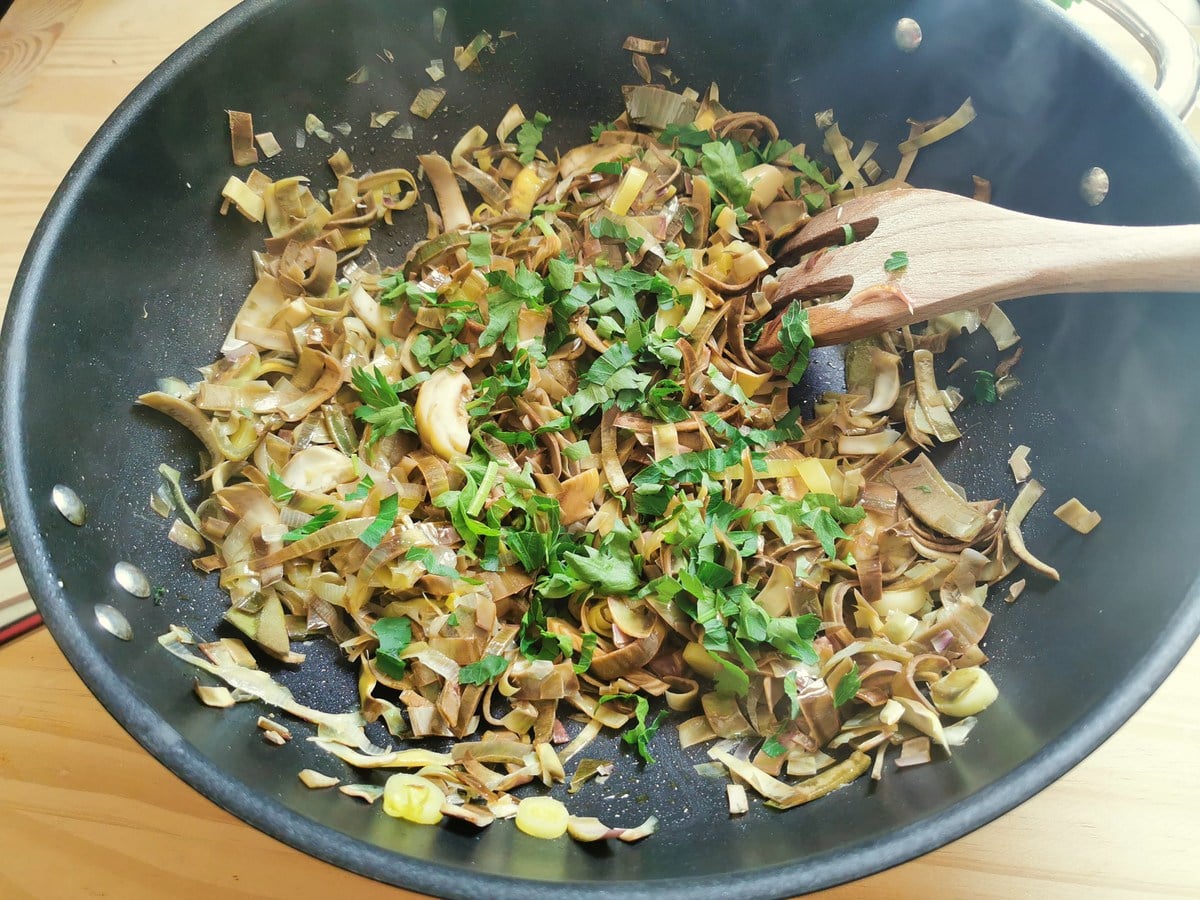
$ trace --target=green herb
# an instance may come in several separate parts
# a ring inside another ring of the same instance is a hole
[[[590,666],[598,640],[598,636],[593,632],[588,632],[583,634],[579,658],[572,666],[576,674],[581,674],[587,670]]]
[[[778,735],[771,735],[763,743],[761,748],[763,753],[769,757],[776,758],[783,755],[787,752],[787,748],[778,740]]]
[[[475,232],[470,235],[466,256],[475,268],[486,268],[491,266],[492,258],[491,235],[486,232]]]
[[[784,372],[788,381],[792,384],[799,384],[808,366],[810,352],[815,346],[809,325],[808,314],[799,301],[793,301],[782,316],[779,337],[783,349],[773,355],[770,362],[773,368]]]
[[[333,520],[337,514],[336,508],[332,505],[326,505],[321,507],[313,517],[303,524],[285,533],[282,538],[283,544],[292,543],[316,532]]]
[[[735,150],[731,143],[724,141],[717,141],[704,144],[702,148],[701,167],[715,189],[733,206],[744,207],[751,199],[752,189],[743,176]]]
[[[801,709],[798,693],[797,676],[797,672],[792,672],[785,676],[783,685],[785,694],[789,701],[789,719],[794,721],[800,715]]]
[[[540,112],[536,112],[532,120],[528,120],[521,125],[516,134],[516,142],[518,150],[518,157],[521,163],[527,165],[533,161],[539,144],[543,138],[544,127],[551,122],[550,117]]]
[[[352,371],[352,384],[360,394],[364,404],[355,410],[356,417],[373,425],[368,446],[381,438],[394,434],[402,430],[416,433],[416,425],[411,406],[399,398],[397,388],[390,384],[384,374],[375,366],[370,372],[362,368],[355,367]]]
[[[272,466],[268,475],[268,479],[270,494],[273,500],[279,503],[284,504],[288,503],[295,495],[295,490],[288,487],[283,481]]]
[[[644,391],[650,383],[652,375],[638,370],[634,363],[635,355],[627,343],[615,343],[594,361],[589,369],[582,374],[577,392],[561,402],[568,413],[576,417],[583,416],[597,407],[605,410],[616,403],[623,409],[632,409],[641,401]]]
[[[518,319],[521,308],[528,307],[535,310],[543,308],[544,281],[522,262],[513,277],[504,271],[487,273],[487,280],[493,289],[488,295],[488,322],[479,339],[479,346],[483,348],[496,343],[502,338],[506,348],[513,351],[518,341]]]
[[[368,496],[370,489],[374,486],[374,482],[369,474],[364,474],[354,491],[346,495],[345,499],[348,501],[354,501],[364,499]]]
[[[916,489],[928,494],[932,493],[932,488],[928,485],[922,484],[916,486]]]
[[[559,291],[570,291],[575,285],[575,265],[573,261],[561,258],[554,258],[549,261],[547,280],[552,288]]]
[[[589,231],[594,237],[605,239],[625,240],[629,238],[628,230],[625,226],[614,220],[606,217],[597,219],[590,224]]]
[[[494,369],[494,374],[483,379],[476,389],[476,396],[466,405],[470,416],[476,417],[488,414],[503,396],[517,396],[523,394],[528,388],[532,372],[530,354],[526,348],[518,348],[510,359],[497,364]]]
[[[447,626],[453,627],[457,627],[459,625],[459,621],[458,614],[455,612],[450,614],[447,618],[446,622]]]
[[[667,125],[658,136],[659,142],[667,145],[676,144],[681,146],[702,147],[713,139],[711,135],[706,129],[701,129],[690,123],[682,125],[672,123]]]
[[[155,588],[152,595],[153,603],[156,606],[161,605],[165,597],[166,591],[167,590],[165,586],[160,585]]]
[[[613,175],[620,176],[623,172],[623,164],[619,161],[603,161],[593,166],[592,172],[600,174]]]
[[[410,548],[405,555],[405,561],[414,561],[420,563],[430,575],[456,580],[461,580],[470,584],[480,584],[478,580],[463,577],[457,569],[439,562],[431,549],[419,546]]]
[[[828,201],[827,195],[823,193],[811,192],[806,193],[802,193],[802,198],[810,215],[815,215],[823,209],[824,209]]]
[[[638,407],[642,414],[661,421],[675,423],[687,420],[691,416],[676,398],[682,397],[683,387],[679,382],[671,379],[662,379],[651,386],[646,394],[646,400]]]
[[[618,699],[635,701],[635,716],[636,724],[622,734],[622,741],[635,746],[641,760],[653,765],[656,761],[649,751],[648,744],[658,729],[662,719],[666,716],[666,711],[659,711],[651,723],[646,721],[650,710],[648,700],[643,696],[622,693],[600,696],[599,704]]]
[[[426,331],[417,335],[410,348],[414,357],[423,368],[432,370],[445,366],[469,352],[469,346],[456,340],[453,334],[444,334],[436,341],[430,332]]]
[[[407,662],[398,655],[408,647],[412,639],[411,620],[407,617],[387,617],[378,619],[371,627],[380,643],[375,655],[376,664],[381,671],[396,679],[403,678],[407,667]]]
[[[884,263],[884,268],[886,272],[893,273],[905,271],[909,264],[909,259],[906,251],[894,251]]]
[[[487,654],[480,660],[462,667],[459,672],[459,683],[465,685],[480,685],[489,683],[502,674],[508,666],[508,660],[503,656],[492,654]]]
[[[417,283],[409,282],[400,272],[380,278],[377,284],[380,290],[379,302],[384,305],[393,305],[397,299],[404,298],[414,310],[425,304],[436,305],[438,300],[436,291],[421,288]]]
[[[600,135],[607,131],[614,131],[616,126],[614,122],[599,122],[590,126],[591,141],[595,142],[600,139]]]
[[[798,154],[792,154],[788,160],[794,168],[801,172],[808,180],[819,185],[827,191],[837,190],[840,186],[826,180],[818,166],[812,161]]]
[[[856,236],[852,226],[849,224],[845,224],[842,226],[843,232],[843,245],[850,245],[856,240]]]
[[[747,405],[752,403],[741,387],[720,372],[715,365],[710,364],[706,373],[712,383],[720,393],[730,397],[740,404]]]
[[[975,401],[979,403],[997,403],[998,395],[996,388],[996,379],[993,372],[986,370],[977,370],[973,373],[974,381],[972,390]]]
[[[391,494],[381,500],[377,516],[365,530],[359,535],[359,540],[372,549],[376,548],[395,523],[398,512],[398,495]]]
[[[693,210],[689,207],[684,206],[682,210],[681,215],[681,220],[684,233],[691,235],[695,229],[695,216]]]
[[[564,560],[571,573],[581,581],[591,585],[601,594],[627,594],[636,590],[640,583],[638,568],[627,549],[623,552],[602,552],[592,547],[581,547],[579,553],[568,553],[564,555]]]
[[[586,440],[580,440],[563,448],[563,455],[569,460],[576,462],[594,454]]]
[[[764,495],[757,506],[750,514],[751,525],[769,524],[787,544],[793,540],[793,525],[808,528],[819,540],[825,553],[831,559],[835,558],[835,543],[848,537],[840,526],[861,521],[865,516],[865,511],[860,507],[843,507],[832,494],[808,493],[799,501],[793,501],[771,494]]]
[[[861,681],[858,670],[857,665],[853,664],[849,671],[840,679],[834,691],[834,705],[839,707],[850,701],[857,693],[861,687]]]

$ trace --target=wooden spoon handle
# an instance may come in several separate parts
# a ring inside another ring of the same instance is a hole
[[[982,284],[981,272],[973,271],[962,282],[962,295],[978,295],[978,302],[997,302],[1018,297],[1060,293],[1082,293],[1200,291],[1200,225],[1149,227],[1109,226],[1065,222],[1022,216],[1004,219],[996,228],[955,235],[955,250],[979,254],[979,263],[992,271],[992,286]]]
[[[810,322],[817,344],[841,343],[957,310],[1023,297],[1068,293],[1200,291],[1200,225],[1153,227],[1110,226],[1060,221],[1031,216],[932,191],[910,191],[880,202],[876,208],[861,205],[877,217],[878,227],[865,240],[832,251],[819,276],[852,275],[853,287],[844,299],[810,308]],[[910,262],[902,272],[888,274],[883,264],[891,251],[904,250]],[[799,269],[784,276],[784,291],[808,277]],[[857,221],[859,210],[849,209],[846,218]]]

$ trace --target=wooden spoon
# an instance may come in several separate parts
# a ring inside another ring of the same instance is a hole
[[[818,215],[777,250],[777,259],[783,263],[811,253],[802,263],[782,273],[774,305],[785,310],[792,300],[846,294],[840,299],[808,307],[809,323],[817,346],[842,343],[950,312],[1021,297],[1066,293],[1200,291],[1200,225],[1153,227],[1108,226],[1060,221],[1018,213],[956,195],[932,190],[910,189],[883,192],[852,200]],[[754,350],[765,358],[778,351],[781,312],[766,327]],[[884,265],[898,251],[907,256],[907,266],[892,273]]]

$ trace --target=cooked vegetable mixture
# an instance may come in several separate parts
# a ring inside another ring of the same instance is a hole
[[[400,168],[360,173],[342,150],[328,160],[338,182],[326,200],[303,178],[231,177],[223,195],[270,233],[254,259],[258,277],[217,358],[194,385],[172,378],[139,400],[187,426],[203,444],[206,497],[193,512],[169,466],[155,508],[178,513],[171,537],[199,553],[196,567],[217,574],[230,602],[225,618],[260,651],[287,665],[303,664],[302,641],[327,635],[358,671],[359,710],[333,714],[304,707],[260,669],[240,640],[202,642],[176,627],[161,643],[232,688],[199,694],[216,707],[256,697],[317,725],[316,743],[353,767],[404,770],[380,784],[342,786],[395,816],[427,824],[452,816],[483,826],[500,816],[535,836],[636,840],[654,831],[654,819],[630,829],[572,816],[558,799],[512,792],[529,781],[578,791],[613,768],[584,754],[600,731],[614,728],[645,765],[665,742],[709,746],[703,771],[731,777],[730,813],[747,811],[746,787],[780,809],[811,801],[881,766],[893,746],[900,766],[930,761],[931,743],[949,752],[997,695],[979,645],[988,627],[987,590],[1023,560],[1055,578],[1024,546],[1017,525],[1042,488],[1030,480],[1012,518],[996,500],[967,500],[923,452],[961,437],[952,415],[963,396],[936,384],[933,358],[959,330],[984,324],[1005,347],[1018,340],[1000,310],[956,315],[849,347],[847,393],[826,395],[804,423],[788,397],[804,375],[812,342],[803,303],[777,304],[772,250],[817,211],[857,193],[904,186],[918,149],[971,121],[970,102],[944,122],[913,125],[898,175],[885,180],[869,143],[856,148],[823,113],[831,171],[782,137],[768,117],[725,109],[715,86],[702,95],[643,84],[627,89],[623,115],[593,127],[591,143],[553,153],[551,117],[510,108],[493,134],[475,126],[447,157],[420,156],[421,176]],[[372,233],[425,196],[428,231],[399,268],[384,267],[369,250]],[[234,147],[249,159],[253,123],[231,113]],[[396,743],[375,747],[362,726],[382,720]],[[881,278],[901,279],[910,260],[898,247]],[[316,790],[338,780],[308,769],[300,777]],[[292,735],[263,719],[266,738],[282,744]],[[453,738],[448,750],[429,750],[420,738]],[[630,48],[654,56],[667,44],[647,41]]]

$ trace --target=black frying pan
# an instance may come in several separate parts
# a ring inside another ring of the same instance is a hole
[[[614,740],[599,749],[622,758],[618,773],[603,789],[586,789],[571,801],[575,812],[625,824],[657,813],[664,830],[639,846],[592,847],[534,841],[504,823],[483,832],[410,826],[332,792],[309,792],[295,778],[300,767],[338,768],[302,739],[274,749],[254,737],[254,703],[216,715],[191,696],[191,673],[152,641],[174,621],[212,635],[225,604],[213,580],[200,577],[146,506],[158,463],[170,460],[195,475],[195,445],[182,432],[131,403],[162,374],[183,373],[210,360],[250,282],[249,251],[261,242],[260,229],[216,215],[216,195],[231,168],[223,109],[248,109],[289,148],[264,168],[270,174],[323,173],[327,145],[289,146],[306,112],[355,125],[346,147],[359,165],[408,163],[417,150],[448,149],[476,121],[490,128],[511,102],[552,115],[548,144],[582,141],[588,123],[619,112],[619,85],[634,77],[620,43],[626,34],[671,36],[670,65],[689,85],[719,81],[728,106],[765,112],[791,137],[820,148],[811,114],[832,105],[848,135],[879,140],[881,163],[893,165],[905,118],[942,115],[973,95],[980,117],[968,130],[923,154],[913,178],[919,185],[966,192],[973,172],[993,179],[997,203],[1036,214],[1109,223],[1170,224],[1200,220],[1200,159],[1178,126],[1047,3],[992,0],[753,3],[452,3],[442,48],[432,44],[431,2],[280,0],[244,5],[208,29],[154,73],[114,115],[69,174],[35,236],[13,292],[3,342],[4,498],[23,572],[56,639],[102,702],[148,750],[220,805],[282,840],[354,871],[435,894],[508,896],[619,895],[652,888],[664,896],[725,897],[795,893],[862,876],[943,844],[1018,804],[1078,762],[1133,712],[1179,659],[1200,628],[1196,547],[1200,542],[1200,478],[1189,456],[1200,441],[1194,351],[1200,312],[1194,296],[1014,301],[1008,309],[1024,337],[1023,388],[995,408],[965,407],[958,416],[966,436],[944,461],[946,473],[978,496],[1013,497],[1005,460],[1015,443],[1030,443],[1038,475],[1060,501],[1075,494],[1101,509],[1105,523],[1087,539],[1068,532],[1039,507],[1028,526],[1031,544],[1066,576],[1052,589],[1035,579],[1017,606],[999,605],[987,649],[1002,696],[954,759],[853,786],[809,806],[778,815],[757,806],[740,821],[725,815],[723,784],[694,774],[703,751],[678,752],[668,729],[655,742],[660,764],[644,771]],[[407,107],[430,57],[444,56],[484,27],[518,32],[476,75],[449,74],[447,103],[410,145],[365,127],[370,111]],[[353,679],[328,646],[316,643],[301,671],[279,675],[303,701],[333,710],[353,705]],[[111,581],[112,565],[133,559],[167,592],[161,606],[127,597]],[[50,505],[51,487],[73,485],[89,506],[87,526],[70,526]],[[117,604],[134,624],[134,641],[120,643],[96,627],[95,602]],[[1081,201],[1079,179],[1093,165],[1109,172],[1112,193],[1097,209]],[[912,55],[898,51],[891,32],[901,14],[922,23],[925,43]],[[416,217],[376,244],[396,258],[417,234]],[[366,62],[373,76],[366,85],[348,85],[345,77]],[[967,354],[987,361],[988,347],[967,341]],[[374,57],[386,47],[396,56],[391,66]]]

